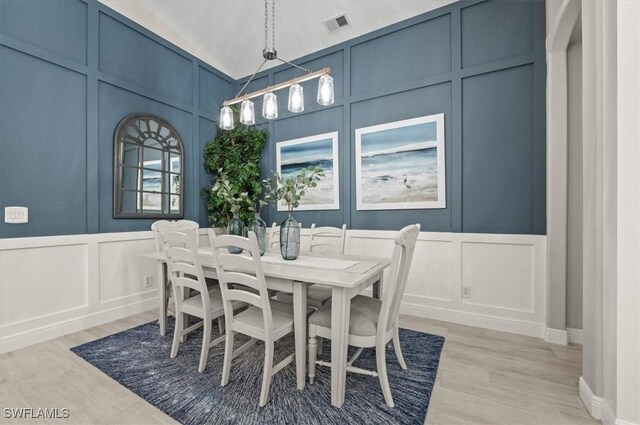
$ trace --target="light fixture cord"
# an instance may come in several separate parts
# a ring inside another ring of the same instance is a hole
[[[265,22],[264,27],[265,31],[264,48],[266,52],[268,49],[268,4],[269,0],[265,0]],[[243,93],[245,89],[263,67],[267,61],[265,58],[262,64],[258,68],[242,87],[235,97],[237,99]],[[271,14],[272,16],[272,49],[275,53],[275,0],[272,0]],[[276,56],[275,58],[281,62],[287,64],[303,71],[306,73],[311,73],[312,71],[308,69],[282,59]]]
[[[275,52],[275,0],[272,0],[272,48]]]
[[[264,39],[264,49],[267,50],[268,46],[268,0],[265,0],[265,7],[264,28],[265,32]]]

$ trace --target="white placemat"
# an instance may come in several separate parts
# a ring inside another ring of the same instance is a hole
[[[276,264],[280,263],[294,266],[314,268],[323,269],[344,270],[348,269],[360,263],[359,261],[309,256],[300,255],[297,259],[292,261],[284,260],[280,254],[274,253],[266,253],[262,258],[262,262]]]

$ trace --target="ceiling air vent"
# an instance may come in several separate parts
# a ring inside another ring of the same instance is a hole
[[[324,20],[323,23],[330,34],[337,32],[350,27],[350,23],[345,13],[344,12]]]

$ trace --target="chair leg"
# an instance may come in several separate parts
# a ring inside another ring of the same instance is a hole
[[[218,329],[220,334],[223,334],[224,332],[224,320],[223,316],[220,316],[217,321],[218,325]]]
[[[204,319],[203,336],[203,340],[201,349],[201,353],[198,371],[201,373],[203,372],[206,366],[209,349],[211,337],[212,329],[212,321],[210,320]]]
[[[315,333],[311,334],[310,331],[308,353],[309,357],[308,361],[309,363],[308,367],[309,367],[309,379],[310,385],[314,383],[316,365],[316,361],[318,348],[318,342]]]
[[[386,404],[390,407],[394,407],[394,404],[390,389],[387,375],[386,362],[386,345],[376,346],[376,355],[377,371],[379,378],[380,383]]]
[[[265,341],[265,359],[264,364],[262,385],[260,397],[259,406],[262,407],[266,405],[268,400],[269,391],[273,370],[274,341]]]
[[[225,386],[228,382],[230,373],[231,363],[233,356],[234,337],[234,333],[229,326],[226,331],[225,346],[221,384],[221,386]]]
[[[397,326],[396,326],[393,338],[393,344],[396,356],[400,365],[403,370],[407,370],[407,366],[403,357],[399,337],[399,330]]]
[[[170,358],[175,358],[177,354],[179,344],[182,336],[183,322],[183,314],[175,314],[174,330],[174,334]],[[175,311],[178,311],[177,307]]]
[[[318,355],[322,355],[323,351],[323,346],[324,338],[320,337],[317,337],[318,343],[317,353]]]

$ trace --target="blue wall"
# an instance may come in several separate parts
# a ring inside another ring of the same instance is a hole
[[[340,138],[341,210],[295,213],[304,224],[347,224],[350,228],[395,229],[419,221],[427,231],[545,234],[545,96],[544,1],[485,1],[473,0],[456,3],[329,48],[295,61],[311,69],[331,66],[335,80],[336,104],[327,108],[315,104],[316,81],[305,83],[305,113],[293,115],[286,110],[286,91],[278,92],[280,119],[257,124],[270,133],[262,164],[263,174],[275,168],[275,142],[337,130]],[[210,180],[202,166],[202,147],[215,136],[215,123],[221,101],[234,95],[243,80],[237,82],[94,0],[0,0],[0,217],[7,205],[28,206],[31,222],[19,225],[0,223],[0,237],[11,237],[148,230],[152,220],[112,219],[112,142],[114,128],[121,118],[133,112],[151,112],[167,118],[179,131],[185,143],[185,217],[207,225],[207,212],[198,190]],[[445,112],[447,188],[447,209],[425,210],[361,211],[355,210],[354,135],[357,128],[441,112]],[[291,78],[297,71],[280,66],[263,73],[248,87],[248,91]],[[268,222],[285,218],[271,209],[265,212]],[[258,99],[255,110],[262,110]]]
[[[176,127],[185,144],[185,217],[207,225],[207,212],[198,190],[210,180],[203,170],[202,147],[215,136],[215,121],[222,100],[233,95],[235,81],[161,38],[94,0],[0,0],[0,180],[0,236],[12,237],[149,230],[152,220],[112,219],[112,175],[113,135],[116,124],[126,115],[137,112],[150,112],[164,117]],[[4,206],[28,206],[30,218],[29,224],[4,224]]]
[[[456,3],[329,48],[300,59],[295,62],[313,70],[330,65],[334,77],[336,102],[330,109],[315,103],[317,81],[305,83],[305,113],[294,115],[288,112],[286,90],[278,93],[280,120],[261,124],[270,134],[263,165],[263,174],[275,169],[275,142],[338,130],[340,147],[341,210],[296,212],[296,216],[303,224],[336,225],[347,223],[349,228],[374,229],[398,229],[409,223],[420,222],[426,231],[542,234],[546,233],[545,150],[545,14],[543,1],[486,1],[470,0]],[[447,209],[422,210],[356,211],[355,203],[354,145],[356,128],[445,112]],[[249,90],[286,80],[297,74],[295,70],[282,66],[259,74],[260,80],[250,85]],[[271,208],[266,214],[268,222],[281,221],[285,216]],[[256,110],[261,110],[261,102],[258,98]]]

